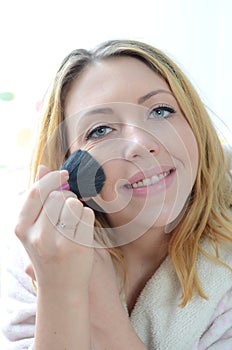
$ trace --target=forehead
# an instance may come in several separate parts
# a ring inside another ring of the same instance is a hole
[[[92,63],[78,78],[73,81],[65,100],[65,115],[69,116],[92,106],[107,103],[116,102],[137,103],[138,98],[148,93],[153,90],[164,89],[170,91],[168,84],[155,72],[144,63],[138,59],[131,57],[125,56],[123,57],[115,57],[106,59]]]

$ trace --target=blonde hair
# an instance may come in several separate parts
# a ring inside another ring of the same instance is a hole
[[[63,61],[54,79],[46,104],[32,167],[34,176],[40,163],[44,164],[52,170],[59,168],[63,161],[67,157],[66,142],[63,132],[59,127],[64,119],[64,103],[67,92],[73,80],[78,78],[89,65],[96,61],[107,59],[111,57],[124,56],[134,57],[142,61],[163,78],[169,85],[185,117],[192,129],[198,144],[199,156],[198,174],[192,191],[191,198],[184,216],[172,233],[169,246],[169,254],[177,274],[182,290],[182,307],[192,298],[194,288],[201,297],[207,298],[202,289],[198,277],[196,265],[197,257],[200,252],[213,261],[223,264],[218,253],[218,244],[232,243],[232,217],[229,209],[232,202],[232,179],[229,167],[229,163],[226,157],[217,134],[202,102],[192,85],[176,64],[161,51],[151,46],[141,42],[128,40],[113,40],[104,43],[92,51],[82,50],[74,50]],[[200,243],[203,238],[208,239],[215,248],[215,255],[211,255],[203,250]],[[96,213],[96,228],[105,227],[107,223],[103,214]],[[123,264],[123,259],[119,248],[110,249],[111,254]]]

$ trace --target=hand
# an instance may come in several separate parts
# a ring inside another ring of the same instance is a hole
[[[37,280],[39,290],[43,290],[51,296],[49,304],[53,303],[54,295],[57,295],[56,290],[64,291],[63,298],[59,299],[61,303],[68,295],[72,294],[78,295],[78,291],[88,289],[88,298],[90,318],[90,331],[92,344],[95,349],[101,349],[107,345],[109,341],[114,343],[115,329],[118,322],[128,325],[127,316],[121,304],[120,300],[115,271],[111,257],[107,250],[99,247],[95,244],[95,249],[85,247],[81,246],[62,236],[58,231],[55,225],[59,218],[66,222],[64,212],[66,207],[70,208],[70,200],[77,213],[82,205],[71,192],[65,191],[65,193],[54,190],[58,187],[59,176],[65,176],[56,172],[50,173],[46,168],[40,168],[39,175],[40,179],[35,185],[36,190],[32,189],[22,210],[16,230],[26,249],[32,262],[33,267],[29,265],[25,270],[32,278]],[[94,215],[88,222],[88,226],[83,228],[82,232],[88,230],[93,227]],[[90,232],[86,232],[93,245],[93,228]],[[69,218],[69,225],[71,225],[73,218]],[[41,192],[38,197],[38,185]],[[77,236],[81,233],[77,229]],[[63,177],[62,183],[67,180]],[[83,219],[83,215],[77,215]],[[40,332],[44,335],[44,329]],[[66,325],[69,322],[67,317]],[[53,293],[48,293],[49,289]]]
[[[118,328],[118,323],[127,323],[127,316],[122,306],[119,295],[119,292],[116,279],[115,269],[113,265],[111,257],[107,250],[102,248],[95,248],[94,253],[94,258],[93,267],[89,287],[89,310],[90,308],[91,341],[92,347],[97,350],[107,347],[108,341],[114,337]],[[28,263],[25,271],[31,278],[36,279],[32,264]]]
[[[64,293],[70,293],[78,295],[78,292],[85,292],[88,290],[89,282],[92,270],[93,258],[93,233],[94,215],[91,209],[84,206],[71,191],[57,191],[56,189],[67,181],[67,171],[56,171],[50,172],[47,168],[42,166],[39,170],[37,177],[38,181],[33,186],[29,193],[19,216],[18,222],[15,230],[16,234],[23,244],[31,260],[38,287],[42,290],[60,291]],[[62,235],[56,225],[60,221],[67,224],[67,230],[64,231],[66,236]],[[72,241],[74,232],[76,241],[85,244],[85,246]]]
[[[132,345],[134,349],[145,350],[145,348],[137,336],[130,324],[129,320],[120,300],[116,277],[115,271],[110,254],[106,249],[94,247],[94,259],[90,282],[89,285],[89,297],[90,329],[91,345],[93,349],[100,350],[104,348],[117,349],[129,349]],[[32,265],[31,264],[27,266],[26,271],[32,278],[35,277]],[[78,332],[78,327],[75,323],[75,332]],[[80,330],[80,335],[83,330]]]

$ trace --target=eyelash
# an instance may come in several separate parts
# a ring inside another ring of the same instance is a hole
[[[149,112],[149,116],[151,116],[153,112],[161,111],[168,112],[168,115],[164,116],[156,115],[155,118],[158,119],[166,119],[171,117],[171,114],[173,114],[177,112],[172,108],[168,106],[164,105],[160,105],[160,106],[154,108]],[[98,139],[107,135],[109,133],[95,137],[97,136],[93,137],[94,133],[95,133],[101,129],[109,130],[109,128],[112,132],[112,128],[106,125],[100,125],[96,127],[89,132],[86,137],[86,140],[94,139]]]
[[[95,133],[101,129],[105,128],[106,129],[104,130],[109,129],[112,131],[112,128],[106,125],[100,125],[89,131],[86,137],[86,140],[88,140],[92,138],[93,139],[97,139],[105,136],[108,134],[101,135],[97,137],[92,136],[95,134],[93,133]]]
[[[155,116],[156,119],[166,119],[171,117],[171,115],[176,113],[176,111],[172,108],[166,105],[161,105],[159,106],[154,108],[149,112],[149,116],[151,116],[151,114],[155,112],[160,111],[168,112],[168,115],[164,116],[158,115]]]

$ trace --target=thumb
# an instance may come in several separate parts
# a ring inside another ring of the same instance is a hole
[[[33,267],[31,263],[32,262],[28,263],[25,267],[25,273],[34,280],[36,280],[36,278]]]
[[[37,172],[35,180],[37,181],[43,177],[50,172],[49,168],[41,164],[41,165],[38,166]]]

